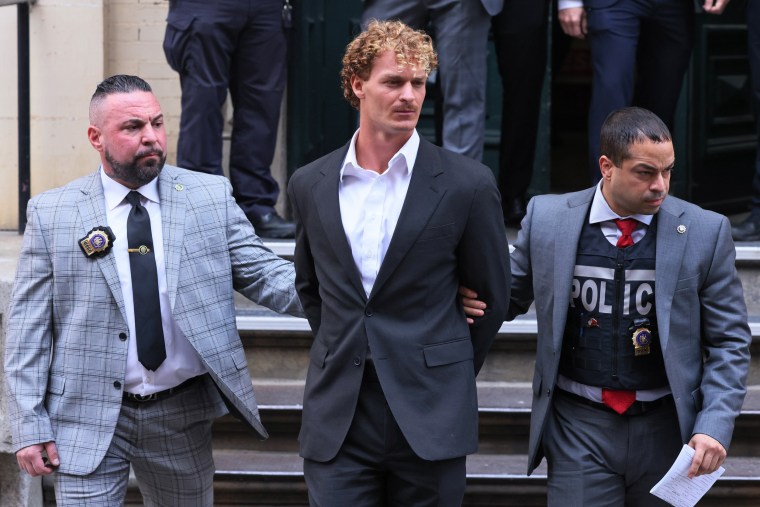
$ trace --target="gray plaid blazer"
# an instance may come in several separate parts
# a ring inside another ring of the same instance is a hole
[[[121,407],[128,343],[119,336],[128,332],[123,299],[113,254],[87,259],[77,243],[94,227],[107,225],[102,185],[98,172],[37,196],[27,206],[27,224],[8,315],[5,372],[7,379],[9,414],[14,450],[46,441],[55,441],[61,458],[60,472],[87,475],[99,465],[110,443]],[[232,288],[249,298],[276,311],[302,315],[295,289],[293,264],[280,258],[265,247],[232,197],[230,183],[224,178],[189,171],[166,165],[159,178],[167,282],[174,318],[202,359],[219,391],[261,436],[267,435],[260,421],[245,355],[236,327]]]

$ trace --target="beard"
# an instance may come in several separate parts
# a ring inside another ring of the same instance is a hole
[[[159,175],[165,163],[166,155],[161,149],[152,149],[137,153],[129,162],[124,163],[117,161],[111,156],[110,152],[106,149],[104,153],[105,158],[111,167],[111,176],[125,183],[134,188],[139,188],[152,180]],[[141,160],[141,158],[148,155],[158,155],[158,161],[152,158]]]

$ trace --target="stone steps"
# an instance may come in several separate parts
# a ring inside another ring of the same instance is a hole
[[[279,315],[265,308],[248,306],[239,310],[237,325],[247,351],[249,368],[253,377],[263,379],[305,379],[309,361],[307,352],[313,341],[306,319]],[[528,314],[510,322],[503,323],[477,379],[487,381],[532,382],[535,357],[537,323],[534,315]],[[760,385],[760,312],[750,318],[750,327],[753,338],[751,349],[751,364],[747,385]]]
[[[486,506],[546,506],[546,471],[544,463],[529,477],[524,474],[526,455],[476,455],[467,457],[467,487],[463,507]],[[307,505],[300,461],[296,454],[286,453],[270,453],[258,454],[254,451],[233,451],[216,455],[218,466],[217,478],[227,487],[238,487],[245,491],[264,493],[258,483],[268,481],[273,485],[282,485],[287,492],[284,498],[278,495],[273,503],[259,503],[260,498],[252,502],[253,495],[234,495],[243,498],[249,498],[243,503],[225,503],[222,497],[217,498],[215,505]],[[743,457],[730,459],[725,464],[726,472],[699,505],[713,507],[724,507],[729,500],[731,506],[756,506],[760,493],[760,462],[756,459]],[[243,461],[248,463],[265,462],[274,465],[264,472],[255,466],[242,471],[236,464]],[[303,503],[294,503],[300,495]],[[231,463],[232,467],[224,467],[227,462]]]
[[[270,433],[270,439],[262,441],[235,419],[229,416],[219,419],[214,427],[215,448],[241,449],[267,451],[297,451],[297,436],[300,425],[303,395],[303,381],[285,381],[255,380],[254,384],[262,421]],[[526,454],[531,402],[531,385],[524,383],[478,381],[480,454]],[[760,465],[760,420],[760,386],[752,386],[748,390],[741,414],[738,418],[730,451],[731,456],[742,456],[757,457]]]
[[[302,470],[302,461],[298,454],[296,437],[300,426],[300,414],[302,407],[303,381],[270,381],[256,380],[255,387],[263,420],[272,435],[263,442],[230,415],[220,419],[214,425],[214,453],[217,470],[215,477],[215,506],[308,506]],[[527,460],[527,435],[530,412],[530,386],[524,383],[478,382],[480,413],[480,448],[478,453],[467,458],[467,491],[464,506],[546,506],[546,476],[545,461],[529,478],[526,474]],[[726,472],[699,505],[711,507],[738,506],[757,506],[760,495],[760,441],[757,437],[760,427],[760,388],[752,388],[749,392],[741,415],[738,420],[730,457],[725,466]],[[134,478],[130,483],[127,505],[134,506],[143,505]],[[46,495],[52,495],[50,480],[45,480]]]
[[[302,471],[302,459],[294,452],[269,452],[245,450],[226,450],[214,452],[217,471],[215,477],[215,506],[298,507],[308,507],[307,493]],[[544,462],[530,477],[524,474],[526,455],[477,455],[467,457],[467,487],[463,507],[495,506],[506,507],[521,507],[546,506],[546,471]],[[733,457],[725,462],[726,472],[699,503],[699,507],[757,507],[760,496],[760,459],[747,457]],[[131,480],[126,506],[142,506],[141,498],[135,481]]]

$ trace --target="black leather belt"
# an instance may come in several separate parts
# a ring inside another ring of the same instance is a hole
[[[147,395],[143,395],[127,392],[123,392],[123,402],[143,403],[161,400],[173,395],[191,386],[205,375],[201,375],[199,376],[193,377],[174,387],[161,391]]]
[[[628,416],[633,416],[640,415],[673,403],[673,397],[671,393],[656,400],[650,401],[636,401],[621,415]],[[594,401],[574,393],[559,388],[555,388],[557,393],[582,404],[598,409],[617,414],[615,410],[602,403]]]

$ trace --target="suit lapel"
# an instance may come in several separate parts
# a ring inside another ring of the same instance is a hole
[[[82,222],[82,229],[79,233],[83,238],[92,228],[107,226],[107,218],[104,207],[105,199],[99,171],[89,176],[81,187],[83,198],[77,202],[78,209]],[[97,258],[96,261],[117,304],[125,322],[127,322],[125,307],[114,254],[107,254]],[[126,238],[115,238],[115,241],[126,241]]]
[[[436,178],[444,172],[439,159],[428,141],[421,139],[418,154],[412,174],[409,186],[395,230],[371,292],[370,299],[378,292],[396,269],[429,221],[446,191],[441,184],[436,182]]]
[[[553,309],[554,334],[553,339],[554,349],[558,351],[561,349],[569,304],[578,244],[583,225],[587,217],[589,208],[595,192],[595,187],[584,192],[568,196],[567,208],[558,210],[554,226],[553,234],[555,239],[554,250],[554,277],[556,290],[554,296],[555,302]]]
[[[363,299],[367,297],[361,279],[361,275],[354,261],[349,242],[343,229],[338,192],[341,163],[345,159],[346,150],[337,150],[334,157],[329,157],[325,162],[321,170],[322,178],[317,181],[312,188],[313,202],[318,204],[316,208],[326,237],[340,263],[345,269],[350,280]]]
[[[177,289],[184,234],[186,210],[186,196],[188,190],[180,180],[179,174],[172,166],[165,166],[158,180],[162,221],[162,228],[167,289],[169,295],[171,308],[174,308]]]
[[[687,218],[683,216],[683,208],[678,201],[671,198],[666,198],[657,216],[656,260],[655,273],[656,284],[655,291],[655,304],[660,338],[662,350],[665,351],[669,339],[670,313],[678,276],[685,252],[690,223]]]

